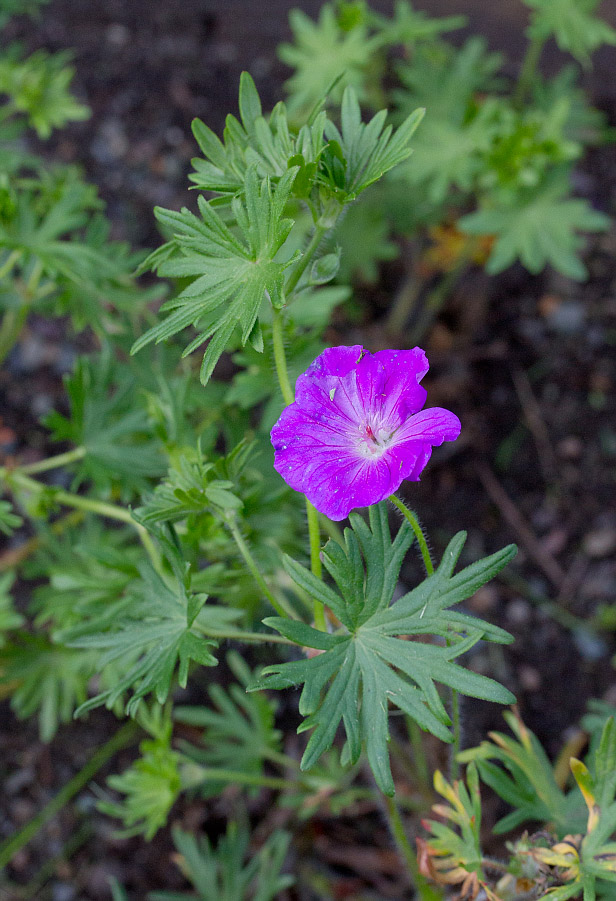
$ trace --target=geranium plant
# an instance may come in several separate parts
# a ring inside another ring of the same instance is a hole
[[[31,528],[29,542],[18,546],[10,568],[34,585],[29,603],[17,611],[10,596],[12,575],[0,583],[0,684],[18,718],[38,716],[41,738],[48,741],[65,722],[103,706],[129,721],[96,760],[99,766],[125,742],[140,740],[138,759],[99,791],[99,808],[122,824],[124,834],[151,838],[167,824],[181,796],[211,798],[234,784],[247,793],[266,788],[301,821],[326,804],[338,813],[361,798],[379,799],[410,879],[427,899],[428,879],[494,895],[479,851],[477,774],[525,811],[512,789],[522,764],[491,746],[467,751],[469,789],[436,775],[435,787],[453,807],[439,812],[462,827],[462,836],[431,820],[418,865],[403,819],[393,760],[392,717],[403,715],[416,773],[426,771],[421,731],[451,746],[451,778],[459,777],[460,694],[508,705],[515,697],[496,680],[471,668],[465,655],[479,642],[510,643],[510,634],[459,606],[513,560],[514,545],[458,567],[466,535],[447,536],[436,566],[420,519],[407,503],[436,446],[456,440],[464,426],[454,411],[426,405],[427,356],[419,347],[324,346],[330,313],[350,296],[350,288],[333,284],[341,262],[339,230],[366,190],[402,173],[406,185],[425,184],[434,210],[451,189],[480,191],[480,213],[494,228],[462,221],[465,232],[499,235],[528,203],[572,212],[571,226],[602,227],[604,220],[563,195],[548,169],[572,156],[562,138],[563,118],[544,134],[538,122],[498,99],[479,105],[475,95],[494,79],[498,66],[476,45],[454,57],[467,68],[463,100],[473,112],[449,123],[451,141],[427,125],[436,154],[448,152],[462,129],[466,152],[428,172],[421,109],[406,109],[394,127],[385,108],[364,118],[355,87],[336,82],[313,94],[299,52],[284,55],[299,66],[291,115],[283,102],[266,115],[251,75],[241,75],[238,117],[228,116],[222,141],[199,119],[192,126],[200,155],[194,162],[195,210],[155,210],[166,241],[140,264],[171,283],[161,290],[140,290],[129,272],[142,258],[106,241],[107,227],[92,189],[74,171],[48,171],[40,161],[16,161],[12,129],[1,135],[13,171],[0,211],[0,273],[6,310],[0,352],[8,356],[32,312],[69,315],[73,328],[91,327],[91,348],[66,376],[66,405],[44,420],[59,453],[30,462],[9,458],[0,470],[4,494],[0,524],[7,534]],[[202,898],[276,898],[293,880],[282,872],[291,833],[275,829],[256,853],[249,853],[250,829],[241,803],[218,844],[173,830],[180,866]],[[576,764],[573,773],[586,800],[600,793],[600,811],[577,843],[575,861],[556,841],[527,854],[563,900],[596,878],[611,880],[613,784],[604,772],[613,755],[611,725],[596,757],[597,775]],[[339,28],[377,49],[398,40],[423,46],[434,40],[441,79],[454,54],[436,36],[456,23],[436,24],[401,2],[389,23],[348,2],[322,14],[322,28]],[[35,57],[28,62],[50,86],[30,110],[14,90],[8,112],[21,111],[40,135],[85,111],[64,94],[71,77],[64,60]],[[520,130],[529,137],[532,197],[504,182],[501,142],[519,149]],[[301,757],[286,740],[276,715],[279,692],[287,690],[298,710]],[[412,587],[399,581],[405,555],[418,551],[425,571]],[[490,253],[494,271],[517,255],[500,237]],[[0,847],[0,864],[5,865],[29,836],[18,835]],[[553,251],[572,270],[571,231],[565,223],[564,245]],[[431,74],[413,59],[403,79],[410,86]],[[540,41],[551,18],[543,9],[533,27]],[[216,679],[216,666],[225,661],[230,676],[226,685]],[[308,26],[298,14],[295,28],[306,43]],[[489,761],[495,756],[512,772],[509,779]],[[225,379],[219,366],[224,354],[233,365]],[[358,63],[355,81],[362,95],[364,67]],[[117,882],[111,888],[116,901],[128,896]],[[155,315],[148,303],[169,292]],[[10,56],[5,68],[15,76],[19,63]],[[157,891],[151,899],[184,897]],[[340,114],[326,107],[339,96]],[[207,697],[194,701],[207,679]]]

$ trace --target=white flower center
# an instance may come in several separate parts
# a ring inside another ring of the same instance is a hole
[[[370,423],[364,423],[360,428],[357,448],[361,456],[373,459],[382,457],[388,448],[391,435],[390,431],[380,426],[377,426]]]

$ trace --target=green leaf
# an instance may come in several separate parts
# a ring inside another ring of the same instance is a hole
[[[3,119],[12,114],[24,115],[41,140],[48,138],[53,129],[63,127],[67,122],[87,119],[91,115],[88,107],[76,101],[69,91],[70,84],[74,76],[74,68],[69,65],[72,55],[66,52],[51,54],[44,50],[39,50],[24,60],[18,60],[16,48],[0,57],[0,94],[9,95],[3,111]]]
[[[388,45],[401,44],[415,48],[419,42],[434,42],[438,35],[452,30],[456,30],[465,26],[467,21],[466,16],[462,15],[434,18],[430,18],[423,10],[414,10],[409,0],[396,0],[393,19],[387,19],[373,12],[371,17],[375,25],[379,30],[381,40]]]
[[[291,836],[279,830],[272,833],[256,853],[249,852],[250,834],[244,821],[229,823],[225,834],[220,837],[217,847],[213,848],[207,837],[197,837],[176,827],[172,831],[173,839],[182,863],[182,870],[198,893],[199,901],[243,901],[248,898],[258,901],[272,901],[295,881],[292,876],[281,874]],[[195,895],[163,891],[150,893],[147,901],[187,901]]]
[[[545,40],[553,35],[561,51],[570,52],[581,64],[590,65],[590,55],[602,44],[616,45],[616,32],[610,25],[593,15],[598,5],[599,0],[523,0],[533,11],[528,32],[530,39]]]
[[[23,291],[27,291],[27,306],[38,312],[56,316],[69,314],[75,329],[92,328],[103,338],[112,330],[117,333],[125,328],[125,323],[114,321],[113,310],[130,310],[132,315],[149,301],[161,295],[159,287],[145,292],[137,289],[132,274],[142,255],[133,253],[126,244],[109,240],[109,224],[99,211],[102,205],[94,187],[85,183],[76,167],[37,171],[37,177],[12,177],[10,194],[4,198],[4,215],[0,217],[0,261],[17,256],[14,266],[0,280],[0,304],[5,308],[19,310],[24,302]]]
[[[171,729],[169,724],[168,729],[153,739],[147,739],[140,743],[141,756],[122,774],[110,776],[107,782],[110,788],[125,796],[118,803],[105,796],[97,805],[98,809],[110,816],[121,819],[124,825],[123,837],[141,834],[148,841],[166,824],[170,810],[181,791],[181,781],[179,769],[180,756],[171,748]]]
[[[285,568],[297,585],[314,599],[326,604],[343,626],[332,635],[299,623],[270,619],[266,622],[297,644],[323,652],[308,659],[268,666],[255,687],[279,689],[304,682],[299,711],[306,717],[299,731],[313,730],[302,760],[302,769],[310,769],[333,742],[341,720],[346,733],[350,760],[356,762],[364,743],[378,786],[388,795],[394,792],[387,751],[389,701],[410,716],[422,727],[446,741],[451,740],[448,717],[435,685],[438,681],[469,695],[509,704],[514,696],[492,680],[464,669],[453,661],[480,640],[509,641],[511,637],[479,620],[449,613],[448,608],[468,597],[511,560],[516,548],[510,547],[451,576],[464,541],[463,533],[452,540],[436,573],[398,601],[391,604],[402,560],[414,536],[405,522],[392,543],[389,532],[386,503],[370,509],[370,527],[356,514],[351,515],[352,530],[345,530],[345,548],[330,540],[323,553],[324,564],[339,589],[335,591],[289,557],[285,558]],[[429,634],[446,638],[448,646],[409,641],[407,636]]]
[[[256,121],[261,117],[262,113],[261,102],[252,77],[246,72],[242,72],[240,79],[239,100],[239,107],[241,120],[246,131],[250,133],[254,130]]]
[[[313,285],[320,285],[325,284],[335,278],[340,265],[340,251],[332,253],[329,253],[322,256],[315,261],[311,267],[310,282]]]
[[[456,780],[453,785],[447,782],[438,769],[434,775],[434,786],[437,792],[443,796],[447,804],[439,803],[433,806],[434,813],[439,816],[439,820],[426,819],[421,824],[432,833],[427,841],[429,851],[443,863],[443,869],[451,872],[463,870],[456,882],[463,882],[467,875],[475,874],[481,886],[486,886],[486,878],[482,868],[483,855],[481,845],[480,834],[482,818],[481,799],[476,766],[471,762],[466,769],[466,781]],[[453,828],[449,825],[446,821],[451,821]]]
[[[503,271],[518,259],[532,273],[538,273],[548,264],[570,278],[581,280],[587,278],[587,270],[577,255],[584,243],[578,232],[602,231],[608,228],[610,221],[607,216],[591,208],[585,200],[566,197],[569,187],[565,180],[557,179],[538,191],[528,193],[526,200],[521,199],[520,205],[511,208],[483,209],[463,217],[458,223],[461,230],[472,235],[494,235],[496,239],[486,267],[488,273],[493,274]]]
[[[70,646],[103,651],[97,664],[100,672],[110,665],[125,663],[123,672],[118,673],[111,686],[83,704],[77,711],[78,715],[103,704],[112,708],[125,692],[131,691],[132,695],[126,704],[126,711],[130,715],[135,713],[142,698],[153,691],[159,703],[164,703],[172,688],[177,669],[177,682],[182,687],[186,687],[190,662],[193,661],[203,666],[215,666],[217,662],[210,652],[216,643],[203,637],[198,628],[201,617],[208,618],[209,609],[203,606],[205,597],[196,597],[188,590],[180,562],[171,560],[175,579],[164,580],[150,565],[141,566],[141,580],[131,587],[131,600],[117,620],[111,623],[106,631],[83,635],[70,641]]]
[[[185,356],[210,339],[201,366],[201,382],[206,383],[237,325],[241,330],[241,343],[246,344],[254,329],[262,302],[268,298],[274,306],[282,306],[284,270],[294,261],[278,262],[275,258],[290,232],[292,221],[282,218],[296,170],[288,170],[273,189],[269,179],[259,179],[255,167],[246,174],[244,201],[234,199],[232,206],[242,240],[238,239],[217,213],[212,204],[199,197],[200,219],[185,209],[180,213],[156,209],[158,220],[174,233],[169,254],[160,262],[154,261],[159,275],[191,279],[189,285],[175,298],[162,305],[161,310],[170,314],[137,340],[132,349],[133,354],[152,341],[162,342],[192,325],[200,331],[184,350]]]
[[[372,195],[373,188],[369,194],[362,198],[362,202],[350,206],[336,231],[336,238],[340,246],[341,262],[337,280],[344,283],[356,278],[363,282],[374,284],[379,279],[379,264],[397,258],[399,254],[399,247],[391,238],[391,228],[383,197]]]
[[[148,479],[161,475],[164,471],[164,459],[160,443],[153,437],[144,399],[140,397],[137,382],[129,366],[116,363],[109,345],[98,355],[78,358],[73,374],[64,379],[71,409],[69,418],[55,411],[46,417],[45,423],[52,431],[54,440],[70,442],[85,449],[85,456],[75,465],[76,471],[73,487],[90,480],[103,494],[109,492],[111,486],[119,486],[126,497],[148,486]]]
[[[13,640],[0,649],[0,684],[5,689],[10,686],[11,706],[17,716],[22,720],[38,714],[39,734],[42,741],[47,742],[53,738],[60,724],[71,720],[77,705],[87,697],[87,684],[95,670],[96,655],[74,650],[50,641],[42,635],[31,635],[23,633],[15,636]]]
[[[15,611],[13,604],[11,593],[11,589],[15,579],[15,574],[8,572],[0,575],[0,649],[6,642],[6,634],[11,631],[17,629],[23,624],[24,620],[22,616]]]
[[[556,783],[553,768],[542,746],[534,734],[513,714],[505,712],[504,717],[516,738],[496,732],[490,733],[491,741],[483,741],[479,747],[470,749],[461,753],[458,758],[465,763],[471,760],[476,762],[482,780],[514,808],[513,812],[499,821],[495,827],[495,832],[502,833],[527,821],[554,822],[562,834],[575,831],[579,818],[571,809],[564,794]],[[492,764],[492,760],[498,761],[503,767]]]
[[[387,111],[382,109],[367,123],[362,122],[357,93],[351,88],[346,88],[342,100],[340,131],[329,119],[325,124],[325,132],[330,141],[330,149],[337,152],[332,156],[329,172],[321,176],[322,180],[340,199],[341,203],[348,203],[357,198],[361,192],[377,181],[387,172],[409,157],[412,151],[408,144],[424,115],[425,109],[415,109],[394,132],[392,125],[385,126]],[[337,156],[340,163],[340,167],[335,166]]]
[[[212,706],[179,706],[174,709],[175,720],[204,730],[200,742],[196,744],[182,743],[183,751],[194,760],[210,769],[218,767],[228,769],[232,760],[233,770],[262,775],[265,760],[272,754],[279,754],[281,733],[275,728],[275,707],[264,693],[246,694],[246,687],[253,677],[247,665],[235,651],[227,654],[227,663],[238,681],[225,690],[219,685],[213,684],[208,691]]]
[[[425,186],[431,204],[441,204],[448,196],[452,186],[464,192],[469,191],[481,164],[481,155],[490,148],[494,129],[491,99],[480,105],[476,101],[476,93],[493,91],[498,84],[495,77],[502,64],[502,55],[488,53],[483,38],[471,38],[459,49],[444,45],[420,47],[409,63],[399,64],[398,72],[403,88],[393,92],[401,116],[418,105],[427,108],[426,117],[413,143],[413,156],[397,175],[413,186]]]
[[[379,64],[374,52],[383,40],[376,35],[370,36],[367,28],[361,20],[349,30],[344,30],[339,24],[332,3],[326,3],[321,8],[317,23],[299,9],[293,9],[288,17],[295,43],[278,45],[278,54],[282,61],[295,70],[295,74],[284,84],[290,95],[289,108],[295,114],[307,114],[326,94],[334,82],[342,75],[342,82],[331,91],[330,100],[334,103],[339,102],[343,87],[347,85],[355,88],[362,100],[369,94],[369,75],[374,76]]]
[[[22,525],[23,521],[22,517],[13,512],[13,505],[8,501],[0,500],[0,530],[5,536],[10,537],[16,529],[17,529]]]

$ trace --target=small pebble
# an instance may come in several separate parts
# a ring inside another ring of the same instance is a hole
[[[76,894],[76,890],[74,886],[66,883],[58,882],[53,885],[52,892],[52,901],[74,901]]]
[[[488,584],[478,590],[467,603],[469,608],[475,613],[482,614],[494,609],[498,600],[498,591],[494,585]]]
[[[130,32],[122,23],[111,23],[107,28],[105,32],[105,40],[113,49],[120,49],[126,46],[130,38]]]
[[[581,457],[583,450],[583,441],[577,436],[572,436],[565,437],[557,446],[557,453],[562,458],[572,460],[576,460]]]
[[[583,547],[586,554],[591,558],[598,559],[606,557],[612,554],[616,549],[616,529],[609,527],[600,528],[586,534],[583,541]]]
[[[538,670],[530,665],[524,664],[519,667],[518,674],[519,681],[522,688],[527,691],[532,692],[538,691],[542,684],[542,677]]]
[[[523,625],[529,622],[532,614],[532,608],[528,602],[521,598],[515,598],[507,604],[506,611],[507,618],[512,624]]]
[[[608,648],[607,644],[603,638],[595,633],[584,629],[578,629],[573,634],[573,639],[576,647],[581,656],[586,660],[593,661],[598,661],[608,653]]]

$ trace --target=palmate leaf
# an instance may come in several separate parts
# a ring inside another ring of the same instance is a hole
[[[466,16],[462,15],[434,18],[430,18],[423,10],[414,10],[409,0],[396,0],[393,18],[389,19],[372,12],[371,19],[379,30],[381,40],[387,44],[401,44],[413,46],[420,42],[433,42],[440,34],[464,27],[467,21]]]
[[[616,31],[605,22],[597,18],[593,14],[598,5],[598,0],[523,0],[534,12],[528,31],[529,37],[544,40],[553,35],[561,51],[570,52],[581,64],[589,65],[591,54],[602,44],[616,45]]]
[[[194,279],[177,297],[162,304],[161,311],[170,314],[137,340],[132,349],[133,354],[149,343],[163,341],[193,324],[200,333],[184,350],[185,356],[210,339],[201,367],[201,382],[206,383],[236,327],[240,325],[242,345],[249,340],[257,348],[261,342],[257,319],[262,300],[267,297],[275,307],[283,306],[283,272],[295,259],[279,262],[274,259],[289,235],[293,222],[282,217],[297,169],[289,169],[274,188],[267,179],[260,179],[254,167],[246,174],[244,199],[233,200],[232,207],[242,240],[238,239],[209,203],[199,196],[200,219],[185,208],[179,213],[158,208],[155,213],[160,222],[174,234],[172,240],[148,259],[160,276]]]
[[[390,606],[402,561],[413,539],[411,530],[405,522],[391,542],[385,503],[370,509],[370,528],[358,514],[351,514],[352,530],[345,530],[345,549],[330,540],[323,553],[324,563],[338,586],[340,594],[288,557],[284,568],[300,588],[329,608],[342,625],[334,634],[318,631],[305,624],[273,617],[264,622],[297,644],[324,652],[311,658],[267,667],[255,687],[281,689],[304,682],[299,711],[306,717],[299,731],[313,730],[302,760],[302,769],[309,769],[332,744],[341,720],[348,738],[344,756],[356,763],[363,743],[378,786],[387,794],[393,794],[394,788],[387,751],[389,701],[414,719],[420,727],[450,742],[449,718],[434,683],[442,682],[463,694],[503,703],[512,703],[513,695],[493,680],[467,670],[453,661],[482,639],[505,643],[513,640],[505,631],[463,613],[449,611],[450,607],[468,597],[504,567],[516,553],[513,545],[451,576],[466,534],[460,533],[451,541],[435,574]],[[447,639],[448,646],[408,641],[409,636],[432,635]]]
[[[254,166],[260,177],[270,176],[276,180],[285,174],[290,166],[299,166],[292,192],[297,196],[305,196],[311,188],[320,155],[325,145],[323,134],[325,113],[318,114],[310,124],[305,124],[298,132],[290,126],[285,103],[279,102],[267,118],[263,116],[260,98],[253,80],[247,71],[240,76],[239,101],[240,121],[232,115],[227,116],[222,142],[199,118],[192,122],[193,134],[205,158],[193,158],[194,173],[188,177],[200,190],[216,192],[219,196],[213,201],[215,205],[226,203],[235,195],[243,194],[245,177],[249,167]]]
[[[142,834],[149,841],[167,821],[170,810],[182,789],[179,765],[181,756],[171,748],[172,732],[171,723],[167,713],[154,706],[151,712],[142,709],[139,723],[149,730],[150,723],[156,727],[155,735],[139,743],[140,756],[122,774],[110,776],[107,782],[109,787],[123,796],[119,801],[114,801],[105,793],[97,805],[98,810],[122,821],[124,828],[121,833],[123,837]]]
[[[256,853],[249,851],[250,833],[243,821],[229,823],[226,833],[219,839],[217,847],[213,848],[207,837],[200,838],[176,828],[172,831],[174,843],[179,855],[179,865],[199,895],[173,892],[153,892],[148,895],[148,901],[228,901],[243,901],[248,898],[258,901],[272,901],[296,880],[291,876],[281,874],[290,838],[289,834],[279,830],[272,834]]]
[[[540,742],[518,717],[506,711],[504,716],[516,738],[497,732],[490,733],[490,741],[483,741],[479,746],[462,752],[459,759],[464,762],[475,761],[482,780],[514,809],[498,822],[494,831],[498,833],[506,832],[528,821],[553,822],[561,835],[574,830],[579,821],[579,811],[567,804],[567,799],[556,781],[553,768]],[[493,760],[499,761],[504,767],[496,765]]]
[[[161,290],[138,291],[132,274],[143,254],[131,252],[127,244],[109,240],[109,224],[99,210],[102,205],[94,187],[84,182],[78,170],[72,166],[48,171],[37,171],[38,178],[12,178],[9,194],[5,194],[0,226],[0,265],[12,256],[16,263],[0,280],[0,306],[19,309],[23,303],[23,283],[30,284],[28,302],[36,311],[55,316],[69,314],[76,329],[90,327],[103,337],[109,330],[110,307],[134,311],[159,294]],[[29,166],[29,161],[22,161],[22,166]]]
[[[218,664],[210,652],[216,643],[203,637],[195,624],[208,596],[191,593],[182,562],[172,548],[169,557],[173,570],[173,578],[163,579],[150,564],[141,567],[141,580],[132,587],[132,603],[123,611],[123,615],[105,631],[83,636],[70,641],[71,647],[95,649],[103,652],[98,662],[99,671],[126,658],[131,662],[114,682],[113,686],[81,705],[77,712],[79,714],[103,704],[110,708],[129,690],[132,694],[126,705],[127,714],[132,715],[138,710],[140,700],[152,691],[159,703],[164,703],[172,687],[177,668],[177,681],[181,687],[186,687],[190,662],[194,661],[206,667]]]
[[[70,121],[79,121],[90,117],[90,108],[78,102],[71,94],[69,88],[74,75],[74,68],[69,65],[72,55],[66,52],[51,54],[44,50],[39,50],[24,60],[19,59],[19,45],[13,45],[0,60],[0,94],[8,95],[8,101],[3,111],[3,118],[13,113],[26,116],[29,124],[36,132],[39,138],[47,139],[54,128],[60,128]]]
[[[70,402],[70,416],[66,417],[55,411],[46,417],[45,424],[52,430],[54,440],[71,442],[85,449],[85,455],[76,466],[75,487],[85,480],[89,480],[105,493],[113,486],[119,486],[126,496],[147,486],[148,479],[164,474],[165,466],[161,443],[154,437],[144,401],[140,403],[139,386],[129,367],[116,362],[109,347],[105,346],[99,355],[80,357],[72,374],[64,380]]]
[[[60,724],[71,721],[76,706],[86,698],[88,682],[95,670],[96,654],[74,650],[49,641],[42,635],[21,633],[0,649],[0,688],[3,692],[10,691],[12,709],[21,720],[38,714],[39,734],[42,741],[47,742],[53,738]]]
[[[498,87],[497,73],[502,64],[502,55],[487,52],[486,43],[480,38],[470,38],[460,50],[445,44],[418,48],[410,63],[400,63],[397,71],[403,87],[393,93],[399,111],[403,116],[418,105],[427,108],[426,117],[414,141],[412,158],[398,173],[413,186],[425,185],[432,204],[440,203],[447,197],[452,185],[463,191],[470,190],[480,163],[480,155],[490,148],[493,128],[490,103],[479,106],[475,100],[477,93],[493,91]]]
[[[388,110],[381,110],[367,123],[362,122],[361,112],[356,93],[350,88],[346,88],[342,99],[340,131],[330,119],[325,122],[325,134],[331,140],[323,159],[329,155],[330,163],[328,177],[322,177],[323,182],[335,190],[341,202],[346,204],[356,199],[359,194],[412,154],[412,149],[407,145],[423,118],[425,109],[414,109],[394,132],[392,124],[385,126]]]
[[[558,177],[542,188],[519,195],[519,203],[515,206],[480,210],[463,217],[458,224],[461,230],[473,235],[495,235],[495,242],[485,270],[490,274],[501,272],[518,259],[532,273],[537,273],[548,264],[570,278],[581,280],[587,277],[587,271],[577,254],[584,243],[578,232],[602,231],[608,228],[610,220],[605,214],[592,209],[586,201],[566,196],[569,190],[568,179]]]
[[[229,761],[233,761],[233,769],[245,772],[262,774],[265,759],[280,753],[280,733],[275,727],[275,706],[267,696],[261,693],[247,694],[245,688],[253,679],[249,668],[237,652],[230,652],[227,656],[227,663],[237,680],[226,690],[220,685],[214,684],[207,690],[213,706],[179,706],[174,709],[174,720],[205,729],[198,745],[183,743],[183,750],[189,756],[208,767],[229,768]]]
[[[12,586],[15,579],[15,573],[7,572],[0,576],[0,648],[4,646],[6,639],[6,633],[19,628],[24,622],[23,617],[14,609],[11,591]]]
[[[384,41],[379,35],[370,35],[366,25],[360,21],[348,30],[342,29],[332,3],[322,5],[317,23],[299,9],[293,9],[288,17],[296,44],[281,44],[277,52],[283,62],[297,71],[284,85],[289,93],[289,107],[292,113],[307,113],[324,97],[333,83],[342,75],[342,83],[332,89],[330,96],[332,102],[339,102],[343,85],[353,86],[362,100],[366,99],[369,87],[368,73],[379,63],[375,58],[375,51]]]

